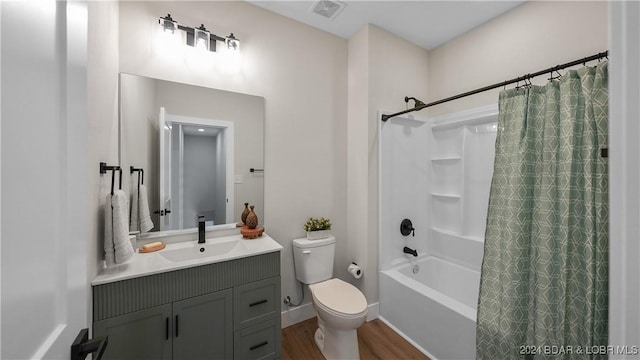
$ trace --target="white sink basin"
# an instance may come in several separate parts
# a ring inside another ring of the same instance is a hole
[[[169,261],[178,262],[201,259],[226,255],[235,250],[238,250],[244,246],[240,240],[236,239],[236,240],[221,242],[208,242],[203,244],[199,244],[196,242],[188,244],[183,247],[167,249],[160,251],[159,254]]]

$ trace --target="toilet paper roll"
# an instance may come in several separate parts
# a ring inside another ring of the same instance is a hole
[[[348,271],[354,278],[359,279],[361,278],[363,273],[361,269],[357,264],[353,263],[348,266]]]

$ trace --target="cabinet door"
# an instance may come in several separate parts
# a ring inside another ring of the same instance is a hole
[[[174,334],[173,351],[174,359],[233,359],[232,297],[232,289],[196,297],[173,303],[174,321]]]
[[[172,337],[170,324],[172,312],[171,305],[167,304],[95,322],[93,326],[94,337],[108,335],[108,345],[102,359],[130,359],[134,360],[143,359],[172,359]]]

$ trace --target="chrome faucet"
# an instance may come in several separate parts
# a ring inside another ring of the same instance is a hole
[[[199,214],[198,219],[198,244],[202,244],[205,243],[205,217]]]

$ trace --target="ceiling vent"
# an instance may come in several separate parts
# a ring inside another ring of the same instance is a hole
[[[325,0],[317,0],[312,7],[310,11],[321,16],[327,19],[331,20],[335,19],[340,12],[346,7],[345,3],[337,1]]]

